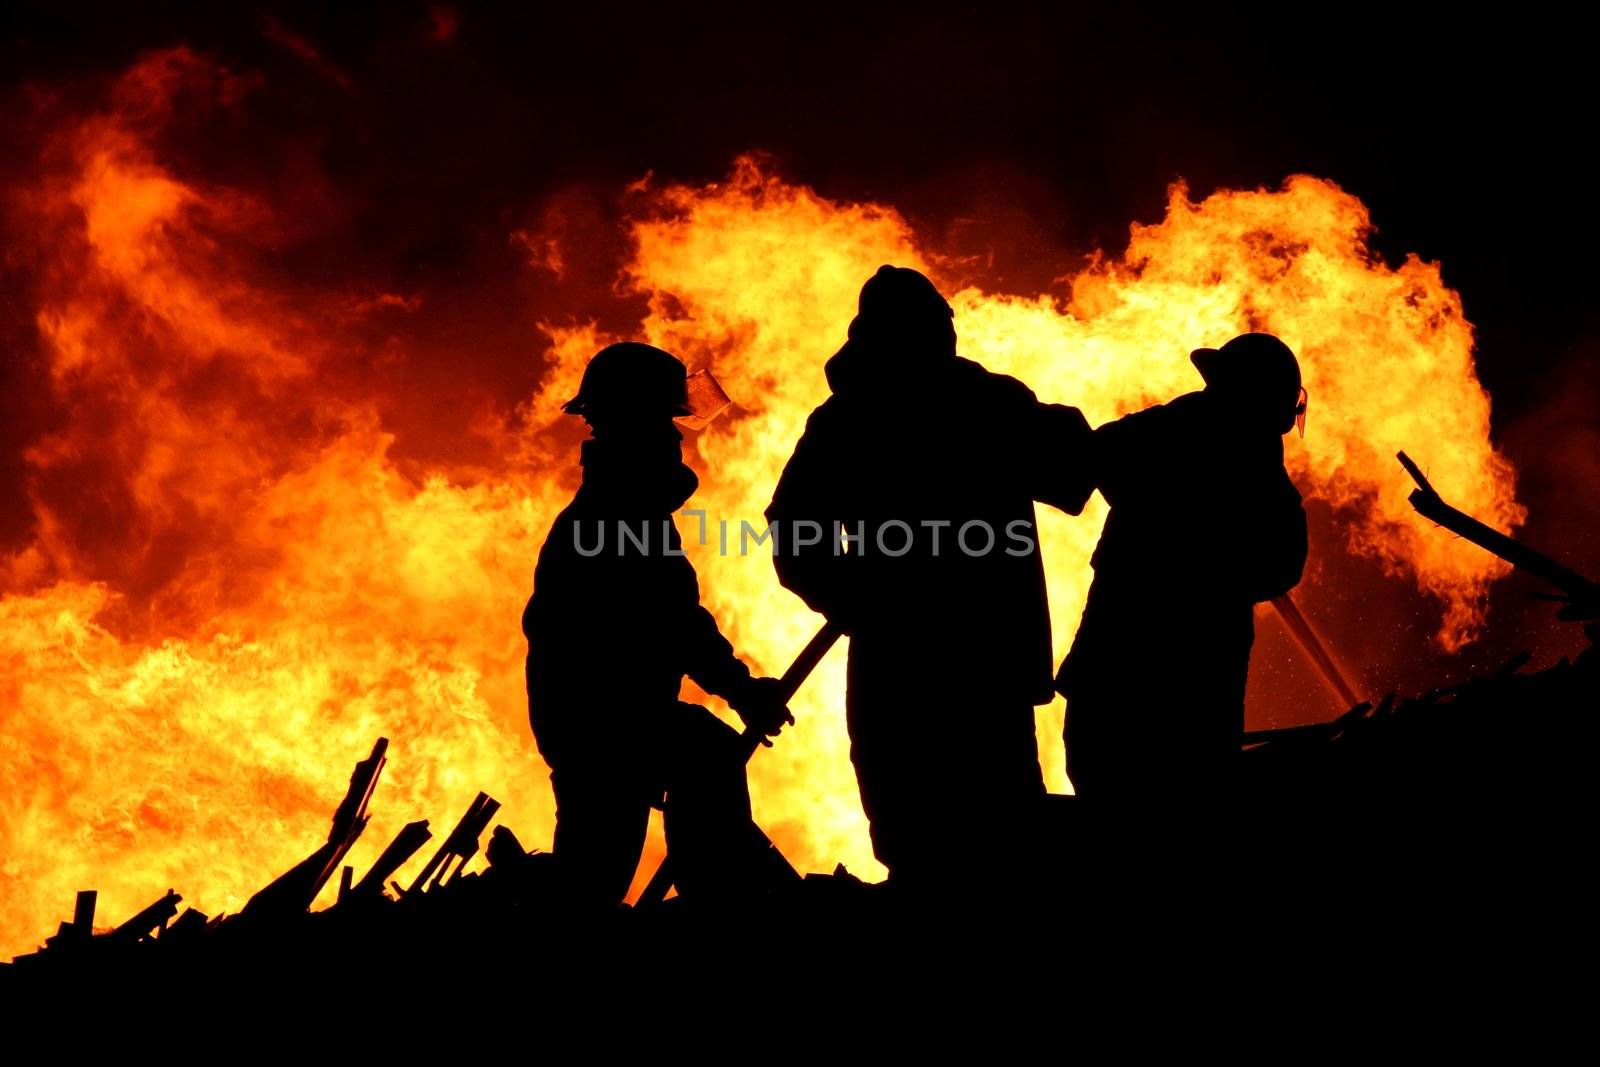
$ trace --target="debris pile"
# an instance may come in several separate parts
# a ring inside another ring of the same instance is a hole
[[[73,972],[113,973],[178,965],[258,962],[265,957],[303,954],[305,959],[334,959],[358,943],[397,935],[410,940],[438,935],[458,917],[489,910],[498,913],[540,900],[546,880],[541,876],[550,857],[526,850],[507,827],[497,826],[487,848],[488,867],[480,872],[465,872],[499,803],[480,793],[408,889],[391,880],[396,872],[433,837],[426,820],[406,824],[358,882],[352,867],[341,863],[368,824],[368,806],[387,759],[388,739],[379,738],[368,758],[356,764],[346,795],[336,809],[326,841],[303,860],[255,894],[236,915],[208,916],[192,908],[179,912],[182,897],[173,890],[109,932],[95,933],[96,892],[80,891],[72,920],[63,923],[40,951],[18,957],[7,969],[19,980],[60,976]],[[338,871],[337,897],[333,906],[313,913],[311,905]],[[308,947],[321,944],[328,946],[311,953]]]

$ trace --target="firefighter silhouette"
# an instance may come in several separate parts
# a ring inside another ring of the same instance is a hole
[[[1304,423],[1305,399],[1298,362],[1288,347],[1271,334],[1251,333],[1191,355],[1206,387],[1096,428],[1089,451],[1092,478],[1111,508],[1092,562],[1095,574],[1078,632],[1057,678],[1067,703],[1065,736],[1069,777],[1080,796],[1121,803],[1197,803],[1227,795],[1241,741],[1247,669],[1253,638],[1253,605],[1288,592],[1299,581],[1307,552],[1306,519],[1299,494],[1284,470],[1282,436]]]
[[[1043,501],[1076,515],[1092,491],[1073,462],[1090,433],[1078,409],[1041,403],[1026,385],[958,356],[951,308],[928,279],[914,270],[884,265],[863,287],[846,343],[825,365],[832,396],[814,410],[777,486],[766,514],[776,537],[775,564],[781,582],[849,635],[847,717],[853,761],[876,855],[902,884],[950,874],[949,853],[960,849],[970,868],[994,872],[1010,864],[1044,792],[1032,709],[1053,699],[1050,625],[1033,502]]]
[[[666,796],[666,832],[680,893],[736,892],[748,878],[750,805],[739,735],[704,708],[677,700],[684,675],[728,702],[748,725],[770,737],[788,718],[771,679],[753,678],[700,602],[697,578],[671,517],[698,488],[696,475],[681,459],[682,435],[674,422],[701,420],[714,413],[694,404],[705,372],[692,383],[681,361],[659,349],[635,342],[609,346],[590,359],[577,394],[563,409],[587,420],[592,436],[581,447],[582,482],[570,504],[555,520],[539,554],[532,596],[523,615],[530,719],[540,752],[549,766],[558,810],[553,851],[564,882],[582,903],[611,907],[623,901],[641,856],[650,808]],[[711,382],[708,392],[727,402]]]

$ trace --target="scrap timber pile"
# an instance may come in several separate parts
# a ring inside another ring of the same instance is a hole
[[[182,897],[173,889],[120,925],[96,929],[96,892],[80,891],[73,916],[37,951],[0,966],[0,1001],[9,989],[46,991],[90,979],[100,982],[170,981],[188,988],[199,982],[253,985],[290,976],[297,986],[343,982],[352,960],[369,973],[381,973],[387,964],[414,970],[474,966],[509,945],[539,946],[550,956],[569,950],[591,954],[608,943],[646,952],[662,938],[687,936],[675,921],[684,910],[679,899],[587,918],[569,914],[557,898],[549,854],[526,850],[509,828],[498,824],[489,837],[482,871],[465,870],[478,854],[484,834],[500,804],[481,792],[408,886],[394,880],[395,873],[433,838],[426,819],[405,825],[362,877],[342,861],[369,822],[368,807],[387,760],[388,739],[380,737],[368,758],[357,763],[324,844],[254,895],[238,914],[210,917],[191,908],[179,914]],[[863,884],[841,868],[830,875],[809,875],[786,894],[824,904],[864,891]],[[332,906],[313,912],[312,904],[337,872],[337,895]]]
[[[1364,701],[1332,722],[1246,735],[1247,789],[1258,795],[1345,806],[1360,804],[1394,811],[1468,802],[1474,797],[1488,798],[1502,807],[1586,791],[1600,697],[1600,622],[1586,628],[1591,645],[1574,661],[1563,660],[1543,671],[1523,673],[1530,656],[1522,652],[1495,673],[1406,698],[1391,692],[1375,705]]]
[[[63,978],[75,972],[119,973],[142,968],[195,967],[223,975],[236,966],[256,967],[270,957],[335,960],[362,944],[397,935],[417,944],[457,936],[461,920],[492,913],[499,922],[541,902],[546,856],[526,851],[507,827],[496,826],[485,852],[489,867],[480,874],[463,870],[478,853],[482,836],[500,804],[481,792],[408,887],[391,880],[397,871],[433,837],[426,819],[406,825],[359,880],[342,861],[369,821],[368,806],[387,759],[387,738],[379,738],[370,756],[355,766],[346,795],[334,813],[327,840],[302,861],[254,895],[237,915],[210,917],[191,908],[178,915],[182,897],[171,889],[153,904],[109,931],[95,932],[95,891],[80,891],[73,919],[64,923],[39,952],[19,957],[9,967],[17,980]],[[337,871],[339,879],[335,905],[312,913],[312,904]]]
[[[1517,892],[1539,892],[1538,879],[1555,882],[1578,857],[1572,843],[1591,835],[1592,780],[1600,687],[1600,584],[1444,503],[1410,456],[1397,457],[1417,484],[1409,500],[1419,515],[1553,586],[1542,598],[1560,604],[1559,618],[1583,625],[1590,644],[1576,659],[1524,674],[1530,655],[1520,652],[1495,673],[1406,698],[1390,693],[1375,704],[1364,701],[1329,723],[1247,735],[1242,785],[1245,795],[1272,807],[1274,819],[1294,823],[1304,846],[1358,859],[1363,866],[1416,871],[1438,861],[1479,868],[1474,876],[1518,879]]]

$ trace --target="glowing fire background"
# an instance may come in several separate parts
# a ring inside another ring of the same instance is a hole
[[[1363,689],[1428,686],[1530,646],[1545,660],[1577,647],[1492,561],[1412,518],[1393,451],[1407,447],[1449,499],[1595,573],[1598,416],[1586,254],[1596,236],[1561,139],[1582,93],[1556,62],[1512,93],[1470,87],[1470,52],[1388,23],[1389,39],[1350,26],[1292,43],[1255,26],[1128,26],[1077,12],[863,14],[779,32],[653,13],[600,25],[574,13],[420,6],[248,14],[55,12],[6,36],[3,423],[0,430],[0,956],[31,948],[87,886],[114,920],[173,885],[204,911],[230,910],[314,843],[352,765],[381,733],[395,740],[357,869],[407,820],[451,821],[481,787],[529,845],[548,844],[552,802],[526,726],[518,616],[543,528],[571,491],[579,428],[557,414],[588,354],[610,338],[642,335],[718,372],[738,407],[690,445],[710,515],[755,520],[807,412],[825,393],[820,364],[842,337],[859,283],[882,261],[923,267],[953,298],[965,353],[1101,420],[1197,386],[1185,352],[1250,327],[1276,330],[1302,353],[1312,397],[1310,434],[1288,457],[1312,513],[1314,563],[1299,597]],[[841,659],[835,653],[795,707],[799,724],[752,772],[759,819],[800,866],[874,870],[843,742]],[[706,599],[745,656],[776,672],[817,622],[775,583],[769,561],[693,547]],[[1272,623],[1263,620],[1249,698],[1251,726],[1310,721],[1335,711]],[[1058,649],[1070,641],[1102,512],[1043,519]],[[1054,788],[1062,788],[1059,705],[1040,711],[1041,748]]]

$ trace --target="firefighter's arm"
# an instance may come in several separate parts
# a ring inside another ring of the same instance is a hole
[[[1164,435],[1160,431],[1166,415],[1162,405],[1131,413],[1095,428],[1086,440],[1084,452],[1085,478],[1092,489],[1098,489],[1109,505],[1114,506],[1132,496],[1159,491],[1150,475],[1153,466],[1146,458],[1162,449]]]
[[[1231,509],[1237,532],[1235,562],[1241,582],[1254,602],[1266,601],[1287,592],[1300,582],[1308,552],[1307,523],[1301,496],[1283,466],[1281,441],[1274,440],[1271,447],[1244,465],[1244,479]]]
[[[1287,593],[1298,584],[1302,576],[1308,552],[1307,520],[1300,494],[1280,467],[1279,476],[1267,497],[1252,558],[1247,561],[1252,570],[1252,599],[1258,603]]]
[[[1095,487],[1090,463],[1092,432],[1085,418],[1078,408],[1057,404],[1043,404],[1034,401],[1026,415],[1021,447],[1032,473],[1030,493],[1034,499],[1072,515],[1080,515]]]
[[[847,631],[854,596],[847,571],[852,560],[838,550],[838,524],[844,519],[834,499],[837,493],[837,464],[831,462],[819,412],[814,413],[783,472],[765,514],[772,537],[774,567],[781,584],[800,597],[812,609]]]
[[[733,646],[722,634],[715,617],[701,603],[698,579],[693,567],[685,558],[668,556],[657,571],[671,585],[661,590],[662,603],[672,606],[672,625],[684,672],[704,690],[727,699],[743,691],[751,676],[749,669],[734,653]]]
[[[997,439],[1007,443],[1002,461],[1021,476],[1023,486],[1031,498],[1072,515],[1080,514],[1095,487],[1089,473],[1090,426],[1079,409],[1065,405],[1041,403],[1031,388],[1013,377],[986,373],[980,380],[988,398],[979,406],[989,414]]]
[[[714,617],[702,606],[697,603],[689,621],[686,647],[689,657],[687,674],[705,691],[724,698],[745,724],[765,736],[776,735],[784,724],[794,722],[780,694],[781,685],[777,679],[753,676],[746,664],[735,655],[732,646],[721,633]]]

